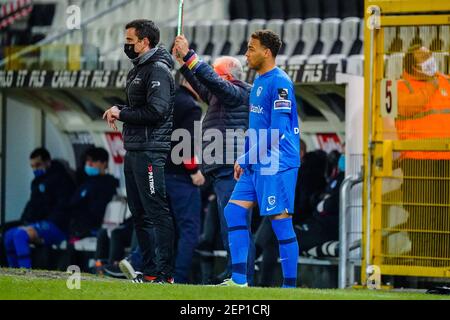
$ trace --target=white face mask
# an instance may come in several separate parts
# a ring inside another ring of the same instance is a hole
[[[437,65],[436,61],[434,57],[431,57],[422,63],[421,64],[422,72],[428,76],[434,76],[437,72]]]

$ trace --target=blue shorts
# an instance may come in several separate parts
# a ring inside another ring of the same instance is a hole
[[[246,170],[237,183],[230,200],[241,201],[246,201],[257,202],[259,206],[261,216],[277,215],[286,212],[290,214],[294,213],[295,192],[298,170],[298,168],[293,168],[278,173],[274,175],[263,175],[258,171],[252,171]]]
[[[39,237],[44,240],[44,244],[50,246],[54,244],[57,245],[59,244],[67,238],[65,234],[53,223],[49,221],[40,221],[36,223],[29,225],[29,227],[33,227],[36,231]]]

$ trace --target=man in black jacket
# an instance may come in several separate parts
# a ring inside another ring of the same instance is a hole
[[[167,204],[164,172],[164,168],[171,145],[171,139],[175,85],[171,70],[173,66],[173,61],[169,52],[163,48],[157,46],[160,36],[159,28],[150,20],[135,20],[126,25],[126,43],[124,47],[124,51],[134,64],[134,68],[129,72],[126,85],[127,105],[123,106],[114,106],[105,112],[104,116],[112,128],[116,128],[115,120],[124,122],[123,132],[124,146],[127,151],[124,166],[128,204],[133,217],[139,244],[143,254],[144,274],[143,281],[163,283],[173,283],[172,270],[174,231],[173,220]]]
[[[189,49],[188,41],[183,35],[176,38],[173,50],[173,54],[182,66],[180,70],[182,74],[198,94],[203,101],[208,104],[208,109],[202,122],[203,144],[202,172],[210,179],[217,197],[218,208],[221,227],[221,235],[223,243],[230,257],[229,251],[227,225],[224,216],[224,209],[230,198],[236,183],[234,179],[234,163],[237,157],[243,150],[244,133],[248,127],[250,85],[239,80],[242,73],[242,66],[238,59],[231,57],[221,57],[216,60],[212,69],[207,63],[202,62],[194,51]],[[252,237],[250,234],[251,243],[248,258],[248,277],[250,286],[253,282],[255,249]],[[211,152],[211,147],[217,143],[214,136],[218,129],[222,135],[223,140],[221,156],[217,152]],[[228,259],[227,270],[216,279],[217,284],[231,276],[231,259]],[[226,134],[228,130],[242,133],[242,135],[235,137]],[[248,214],[248,223],[250,223],[251,210]]]
[[[29,243],[42,244],[50,246],[53,244],[58,244],[66,239],[65,226],[69,223],[70,217],[65,210],[65,208],[75,187],[74,183],[62,164],[56,161],[52,161],[49,152],[43,148],[38,148],[31,153],[30,158],[30,164],[35,177],[31,184],[31,196],[23,212],[19,226],[11,228],[4,233],[4,243],[7,255],[8,265],[12,267],[31,268],[31,263]]]

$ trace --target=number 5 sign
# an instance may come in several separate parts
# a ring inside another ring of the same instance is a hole
[[[398,113],[397,85],[397,80],[392,79],[382,79],[381,82],[380,98],[380,102],[381,116],[383,117],[396,118]]]

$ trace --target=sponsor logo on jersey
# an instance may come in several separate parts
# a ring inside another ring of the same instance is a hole
[[[250,112],[259,114],[263,114],[264,113],[264,109],[262,107],[258,106],[253,106],[253,104],[250,108]]]

